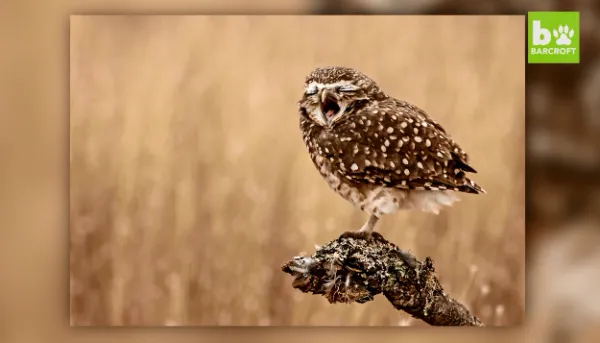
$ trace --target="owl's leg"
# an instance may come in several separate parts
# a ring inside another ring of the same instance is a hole
[[[344,238],[365,239],[370,239],[374,237],[372,236],[379,235],[380,237],[380,234],[374,231],[376,223],[378,222],[379,218],[376,214],[371,214],[367,222],[363,225],[361,229],[357,231],[352,231],[344,232],[340,237],[340,239]]]
[[[371,214],[367,221],[362,227],[359,231],[360,232],[372,233],[374,231],[376,223],[378,222],[379,218],[377,215],[373,214]]]

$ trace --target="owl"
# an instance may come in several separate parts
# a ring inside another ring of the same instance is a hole
[[[299,125],[305,145],[312,161],[329,186],[339,195],[368,215],[368,219],[361,229],[344,233],[346,236],[370,238],[381,216],[403,210],[415,210],[437,214],[445,206],[449,207],[458,200],[457,192],[477,194],[486,193],[481,187],[468,177],[466,173],[477,173],[469,164],[468,156],[443,128],[423,110],[414,105],[386,94],[375,81],[357,70],[345,67],[324,67],[315,69],[306,77],[303,96],[299,102]]]

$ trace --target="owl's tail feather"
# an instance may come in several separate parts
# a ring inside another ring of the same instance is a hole
[[[463,182],[458,188],[459,191],[468,193],[477,194],[484,194],[487,192],[472,180],[468,178],[465,177]]]
[[[460,156],[455,153],[452,153],[453,160],[455,167],[460,169],[464,171],[465,172],[473,173],[477,173],[477,171],[467,163],[466,158]]]

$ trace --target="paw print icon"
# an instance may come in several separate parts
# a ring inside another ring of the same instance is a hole
[[[571,39],[574,35],[574,33],[573,29],[571,29],[566,25],[560,25],[558,28],[553,30],[553,34],[556,39],[557,37],[556,44],[559,45],[569,45],[572,43]]]

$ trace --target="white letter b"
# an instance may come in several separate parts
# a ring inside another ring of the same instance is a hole
[[[551,34],[549,30],[544,28],[541,28],[541,25],[539,20],[533,20],[533,33],[532,31],[533,39],[533,45],[546,45],[550,42],[551,38]]]

